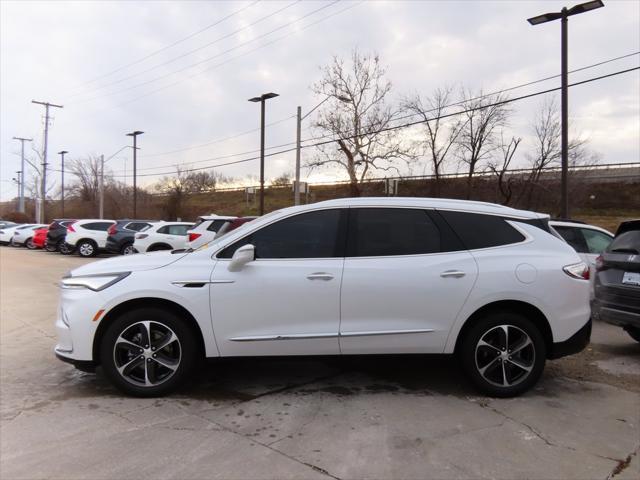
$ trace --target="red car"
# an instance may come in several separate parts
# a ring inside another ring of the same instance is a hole
[[[47,234],[49,229],[48,225],[47,227],[43,227],[35,230],[32,238],[32,242],[33,248],[44,248],[45,243],[47,238]]]

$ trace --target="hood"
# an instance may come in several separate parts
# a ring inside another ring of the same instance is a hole
[[[189,253],[181,252],[173,254],[169,251],[156,251],[158,252],[142,253],[131,255],[119,256],[93,262],[75,269],[70,272],[72,276],[88,275],[104,273],[133,272],[157,269],[174,263]]]

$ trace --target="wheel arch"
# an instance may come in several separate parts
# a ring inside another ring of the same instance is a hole
[[[500,300],[484,305],[471,314],[464,323],[457,336],[454,351],[457,354],[464,338],[468,331],[475,323],[479,319],[490,313],[499,311],[503,312],[505,311],[516,312],[524,315],[533,322],[540,331],[544,339],[547,355],[552,351],[553,343],[553,334],[548,320],[542,311],[532,304],[518,300]]]
[[[149,252],[156,251],[158,247],[161,247],[166,250],[172,250],[173,248],[172,246],[166,243],[162,242],[157,242],[152,244],[148,247],[146,251]]]
[[[97,328],[93,341],[92,352],[93,359],[97,364],[100,360],[100,345],[103,337],[109,325],[123,313],[134,309],[152,307],[170,311],[184,319],[196,336],[199,349],[199,353],[203,358],[206,352],[204,340],[201,330],[194,316],[185,308],[174,301],[155,297],[145,297],[128,300],[117,305],[108,311],[101,320]]]

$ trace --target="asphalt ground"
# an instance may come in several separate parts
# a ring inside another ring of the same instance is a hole
[[[53,357],[54,327],[59,278],[68,270],[92,260],[0,246],[0,479],[212,479],[327,479],[449,478],[548,479],[640,479],[640,345],[618,328],[596,322],[590,347],[580,354],[548,363],[538,387],[515,399],[494,399],[478,395],[468,384],[453,358],[434,356],[281,359],[226,359],[210,361],[181,392],[165,398],[141,399],[122,396],[99,374],[85,374]]]

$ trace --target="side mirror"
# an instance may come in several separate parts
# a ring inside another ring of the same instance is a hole
[[[237,249],[234,254],[228,266],[228,270],[232,272],[240,271],[246,264],[255,260],[255,248],[252,244],[247,244]]]

